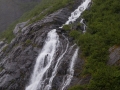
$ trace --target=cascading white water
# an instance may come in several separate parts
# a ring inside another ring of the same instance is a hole
[[[76,19],[78,19],[82,13],[82,12],[86,10],[88,6],[91,1],[92,0],[85,0],[75,11],[71,13],[71,17],[69,17],[69,19],[64,25],[70,24],[70,22],[74,23],[72,22],[76,21]],[[70,66],[68,69],[68,71],[67,76],[64,76],[68,78],[65,80],[63,80],[62,87],[60,90],[64,90],[70,83],[74,74],[74,68],[73,70],[74,66],[75,59],[77,56],[78,50],[77,48],[73,56],[71,61]],[[84,29],[83,34],[85,32],[86,26],[83,21],[83,20],[82,18],[80,22],[83,24],[84,24]]]
[[[73,77],[74,73],[74,69],[75,61],[78,55],[78,51],[79,49],[78,47],[75,51],[70,63],[68,71],[68,74],[66,76],[67,79],[64,81],[63,81],[62,85],[63,83],[61,90],[65,90],[63,89],[67,88],[65,87],[69,85]]]
[[[37,59],[34,69],[30,83],[30,85],[25,89],[28,90],[36,90],[40,88],[41,88],[41,84],[43,83],[42,80],[43,82],[43,78],[45,74],[50,67],[52,63],[53,59],[54,61],[54,56],[56,52],[56,50],[59,45],[59,36],[57,34],[55,29],[49,32],[44,46],[42,50]]]
[[[72,11],[70,18],[69,16],[69,20],[64,24],[70,24],[70,22],[75,22],[80,16],[83,12],[84,11],[87,9],[88,5],[91,1],[92,0],[84,0],[82,4],[73,12]]]
[[[69,42],[66,37],[64,37],[68,42],[66,46],[66,48],[60,56],[56,58],[56,53],[58,48],[60,44],[59,37],[57,33],[56,34],[56,29],[51,30],[48,34],[47,37],[47,38],[44,45],[42,50],[37,59],[36,62],[33,73],[31,77],[30,83],[29,84],[26,88],[26,90],[50,90],[52,86],[53,79],[54,79],[57,73],[59,66],[63,60],[64,59],[64,55],[68,52],[70,52],[74,46],[72,46],[69,48]],[[69,66],[67,75],[64,76],[68,77],[62,82],[62,88],[59,90],[65,90],[65,89],[70,83],[74,74],[74,69],[75,61],[77,57],[78,51],[80,49],[76,48],[72,58],[70,62],[70,65]],[[71,16],[70,16],[68,21],[64,24],[66,25],[70,23],[71,22],[77,21],[75,20],[80,17],[81,13],[86,9],[88,5],[91,1],[92,0],[84,0],[84,1],[75,11],[71,13]],[[52,68],[50,76],[48,74],[49,70],[52,66]],[[55,65],[52,64],[56,61]],[[71,47],[71,50],[68,49],[70,49]],[[47,80],[47,85],[46,83]]]
[[[84,22],[83,23],[84,19],[81,19],[80,23],[83,24],[83,33],[87,32],[86,31],[86,27],[87,27],[85,23]]]
[[[67,42],[68,40],[66,48],[64,52],[57,60],[58,61],[55,66],[54,71],[53,69],[52,76],[50,78],[48,85],[45,86],[44,90],[50,90],[52,83],[53,80],[57,73],[58,68],[61,61],[63,57],[66,53],[68,49],[69,43],[68,39]]]

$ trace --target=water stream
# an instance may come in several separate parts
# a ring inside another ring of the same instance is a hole
[[[86,31],[86,27],[87,27],[85,23],[84,24],[84,19],[82,18],[80,22],[82,25],[83,23],[83,33],[87,32]]]
[[[37,58],[36,63],[34,67],[33,74],[32,72],[31,78],[29,84],[26,88],[26,90],[51,90],[53,81],[57,74],[59,67],[64,60],[64,56],[69,53],[71,53],[71,59],[68,61],[69,63],[66,76],[65,74],[62,81],[61,86],[58,90],[66,90],[66,88],[70,83],[73,77],[74,73],[74,69],[75,61],[77,60],[79,48],[75,45],[70,46],[69,43],[68,38],[63,35],[64,38],[66,43],[65,48],[65,49],[60,50],[61,44],[65,42],[60,42],[59,37],[60,36],[56,33],[56,29],[54,29],[49,32],[45,41],[45,43],[40,53]],[[69,17],[67,22],[63,25],[71,23],[72,22],[76,21],[76,19],[80,17],[81,13],[86,9],[88,5],[91,1],[92,0],[84,0],[82,4],[73,12],[72,12],[70,17]],[[59,50],[60,55],[56,54],[58,53]],[[72,52],[73,51],[75,52]]]

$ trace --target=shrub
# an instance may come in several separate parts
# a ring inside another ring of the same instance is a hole
[[[77,43],[81,48],[82,52],[82,55],[86,58],[83,73],[86,74],[90,74],[92,77],[89,84],[86,86],[89,86],[84,88],[87,90],[120,90],[120,85],[119,87],[120,79],[120,68],[118,68],[115,66],[107,66],[106,64],[108,60],[109,52],[108,53],[109,48],[115,45],[120,45],[120,10],[119,5],[120,7],[120,1],[118,0],[115,1],[111,0],[103,0],[97,1],[99,0],[93,0],[93,3],[90,10],[86,10],[83,14],[82,16],[84,17],[87,23],[87,33],[79,35],[79,32],[75,31],[70,33],[71,36],[74,37],[74,38]],[[81,87],[78,86],[76,90],[81,90]],[[75,90],[74,87],[73,90]],[[84,90],[83,88],[82,90]]]
[[[25,42],[26,47],[27,46],[31,44],[31,40],[29,39],[28,38]]]
[[[64,25],[63,28],[65,31],[70,31],[71,30],[71,26],[69,25]]]

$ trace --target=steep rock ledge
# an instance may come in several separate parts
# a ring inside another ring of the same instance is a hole
[[[64,9],[59,10],[56,12],[48,16],[42,20],[38,22],[31,25],[27,26],[22,29],[20,33],[17,33],[16,38],[14,38],[10,44],[7,47],[6,51],[0,56],[1,62],[0,64],[2,68],[2,70],[0,73],[0,89],[3,90],[24,90],[26,84],[29,80],[29,76],[31,75],[31,72],[33,69],[34,64],[37,56],[40,50],[44,43],[45,39],[46,36],[48,32],[52,29],[57,28],[63,23],[68,19],[66,18],[70,15],[70,11],[68,9],[64,8]]]
[[[46,38],[47,33],[52,29],[60,27],[63,23],[65,23],[70,15],[71,11],[69,7],[68,8],[64,8],[59,10],[56,12],[33,24],[23,27],[19,30],[17,32],[19,33],[15,33],[16,35],[16,36],[11,42],[8,46],[5,47],[5,50],[2,50],[0,54],[0,70],[1,68],[0,77],[0,90],[25,90],[26,82],[28,84],[31,73],[32,73],[36,58],[38,55],[40,51],[43,46],[44,42]],[[62,35],[60,35],[61,39],[61,41],[65,39],[61,37],[63,36]],[[75,7],[79,4],[77,3],[76,2]],[[78,1],[80,0],[75,0]]]
[[[119,65],[120,67],[120,46],[116,46],[116,45],[112,47],[109,49],[109,53],[110,52],[108,64],[111,65]]]

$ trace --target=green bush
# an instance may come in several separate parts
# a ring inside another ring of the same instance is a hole
[[[68,89],[69,90],[85,90],[84,87],[83,85],[83,87],[79,85],[75,85],[77,86],[74,86]]]
[[[28,38],[25,42],[26,47],[27,46],[31,44],[31,40],[29,39]]]
[[[103,0],[97,1],[99,0],[93,0],[93,3],[90,9],[91,10],[86,10],[82,15],[85,19],[87,23],[87,33],[80,35],[79,32],[71,32],[71,36],[74,37],[74,38],[76,42],[81,48],[83,57],[85,57],[86,58],[84,67],[83,74],[88,74],[92,76],[92,77],[89,84],[83,89],[80,88],[83,86],[79,87],[73,87],[78,89],[75,90],[77,90],[116,90],[120,90],[120,68],[119,68],[115,66],[107,66],[107,63],[109,59],[108,57],[109,55],[109,51],[108,53],[109,48],[115,45],[120,45],[120,1],[118,0],[112,1],[114,0]]]
[[[16,24],[16,22],[12,24],[11,23],[10,27],[6,28],[8,29],[6,30],[1,33],[0,34],[0,40],[5,39],[9,44],[14,37],[15,37],[13,33],[14,28]]]
[[[89,87],[88,85],[88,90],[119,90],[120,88],[120,84],[119,86],[120,80],[120,71],[119,71],[115,68],[104,65],[99,64],[101,65],[100,66],[97,70],[93,75],[93,77],[91,81],[90,82]]]
[[[65,31],[70,31],[71,30],[71,26],[69,25],[64,25],[63,28]]]
[[[80,35],[81,33],[80,32],[75,30],[71,30],[70,34],[69,35],[75,39],[77,40],[77,39]]]

